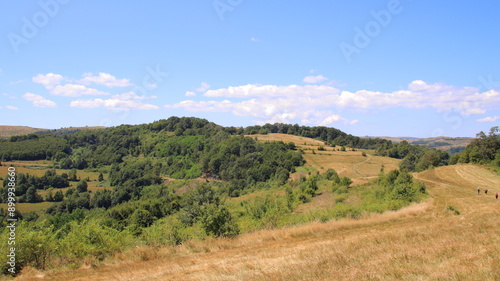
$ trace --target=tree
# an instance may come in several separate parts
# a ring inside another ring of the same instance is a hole
[[[48,202],[52,202],[54,201],[52,193],[52,191],[49,191],[45,198],[45,201]]]
[[[25,201],[29,203],[33,203],[42,202],[43,200],[43,199],[37,192],[35,187],[34,186],[30,186],[32,187],[29,187],[25,195]]]
[[[98,181],[100,182],[104,181],[104,177],[102,173],[101,171],[98,177]]]
[[[59,190],[54,194],[53,199],[54,202],[59,202],[63,201],[64,197],[62,192],[63,191]]]
[[[202,226],[207,234],[208,235],[212,234],[216,237],[232,237],[238,235],[240,230],[227,208],[218,204],[209,204],[204,206],[202,213],[201,222]]]
[[[79,193],[84,192],[86,192],[88,188],[88,186],[87,181],[83,180],[82,180],[77,184],[76,189]]]
[[[74,168],[70,170],[68,174],[68,180],[71,181],[78,181],[77,176],[77,170]]]

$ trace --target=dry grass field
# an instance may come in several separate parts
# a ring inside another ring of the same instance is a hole
[[[500,191],[500,176],[480,166],[470,165],[456,165],[438,168],[414,175],[427,184],[430,199],[422,203],[412,205],[399,211],[370,215],[361,219],[333,221],[280,229],[260,231],[244,234],[234,239],[211,239],[204,241],[191,241],[177,247],[155,248],[138,248],[120,254],[100,265],[93,264],[74,270],[58,270],[42,272],[27,268],[17,280],[500,280],[500,201],[494,199],[493,193]],[[490,189],[490,194],[477,195],[477,187]]]
[[[297,147],[305,152],[303,156],[307,162],[303,168],[298,168],[296,173],[291,176],[294,179],[298,178],[303,175],[307,175],[309,171],[323,173],[332,168],[341,176],[346,176],[353,179],[354,185],[365,183],[376,177],[379,173],[383,164],[385,171],[397,169],[400,160],[386,157],[373,156],[373,150],[356,149],[356,151],[352,151],[348,148],[344,151],[340,151],[340,147],[332,147],[328,146],[322,141],[304,137],[284,134],[269,134],[265,135],[249,135],[249,137],[257,138],[260,141],[273,141],[294,142]],[[324,151],[318,150],[319,147],[324,147]],[[367,156],[361,156],[364,151]]]
[[[11,126],[1,125],[0,128],[0,138],[7,138],[11,136],[24,135],[47,130],[47,129],[34,128],[25,126]]]
[[[12,165],[16,169],[16,173],[28,174],[38,176],[43,176],[47,170],[52,169],[52,162],[47,160],[40,160],[38,161],[14,161],[2,162],[2,166],[0,166],[0,176],[5,176],[8,172],[8,167]],[[88,190],[94,192],[103,189],[111,189],[111,187],[97,181],[99,174],[98,172],[89,172],[79,170],[81,171],[77,171],[77,176],[82,179],[91,179],[88,183]],[[55,203],[51,202],[42,202],[40,203],[19,203],[15,205],[22,213],[34,211],[34,212],[41,213]],[[66,188],[56,189],[53,190],[53,195],[57,190],[61,190],[64,193],[67,189],[76,187],[77,182],[70,182],[70,186]],[[59,169],[55,170],[57,174],[68,173],[70,170]],[[44,199],[48,192],[45,190],[39,190],[37,191]],[[6,203],[0,203],[0,208],[6,209]]]
[[[8,138],[12,136],[16,136],[30,134],[43,131],[54,131],[65,132],[77,130],[88,130],[106,128],[102,126],[82,127],[72,127],[57,129],[56,130],[50,129],[34,128],[26,126],[12,126],[0,125],[0,138]]]

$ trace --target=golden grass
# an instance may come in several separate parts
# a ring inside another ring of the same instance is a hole
[[[14,161],[2,162],[2,166],[0,166],[0,177],[5,179],[8,173],[8,167],[12,164],[15,168],[16,175],[20,173],[34,175],[39,177],[44,175],[47,170],[52,169],[52,162],[47,160],[40,160],[36,161]],[[77,177],[84,179],[89,178],[88,189],[92,192],[104,189],[113,189],[109,186],[102,186],[102,183],[97,181],[99,174],[98,172],[90,172],[81,170],[77,170]],[[16,208],[23,213],[33,211],[39,213],[41,213],[53,204],[53,202],[43,202],[39,203],[20,203],[16,204]],[[66,188],[52,190],[53,195],[56,191],[60,190],[64,193],[70,188],[75,188],[78,182],[70,182],[70,186]],[[48,190],[36,190],[43,198],[48,194]],[[67,173],[71,170],[63,169],[56,169],[57,174]],[[6,204],[0,204],[0,208],[7,208]]]
[[[48,208],[53,204],[55,203],[51,202],[41,202],[39,203],[17,203],[16,206],[16,210],[20,211],[23,214],[29,212],[35,212],[39,214],[43,213],[44,210]],[[8,207],[6,203],[0,203],[0,208],[7,210]]]
[[[344,220],[309,224],[295,227],[246,233],[234,239],[208,239],[204,241],[190,241],[180,246],[160,248],[138,248],[118,255],[104,264],[93,268],[88,266],[75,270],[56,270],[45,272],[28,269],[17,279],[22,280],[44,279],[49,280],[500,280],[500,203],[491,195],[499,191],[500,176],[480,166],[468,165],[458,165],[438,168],[414,175],[418,179],[426,182],[431,198],[422,203],[415,204],[398,211],[370,215],[358,220]],[[490,189],[490,195],[476,195],[477,186]],[[462,213],[458,216],[446,208],[451,204]]]
[[[372,180],[378,175],[383,164],[386,171],[398,169],[400,160],[386,157],[373,156],[373,150],[356,149],[356,151],[350,151],[350,147],[345,151],[339,151],[340,147],[331,147],[327,145],[322,141],[309,138],[283,134],[267,134],[265,135],[248,135],[248,137],[256,138],[260,141],[273,141],[294,142],[297,147],[305,152],[303,156],[307,162],[303,168],[297,168],[297,172],[291,175],[291,179],[297,179],[301,176],[306,176],[309,174],[304,170],[311,171],[317,171],[323,173],[330,169],[334,169],[341,176],[346,176],[353,179],[353,185],[357,185],[366,183]],[[325,151],[317,150],[322,145]],[[361,156],[364,151],[367,156]]]

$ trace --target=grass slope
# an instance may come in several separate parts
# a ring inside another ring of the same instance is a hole
[[[423,203],[412,205],[399,211],[369,216],[362,219],[334,221],[322,224],[310,224],[297,227],[262,231],[244,234],[234,239],[211,239],[204,241],[192,241],[180,246],[157,249],[141,248],[121,254],[104,266],[93,268],[89,267],[76,270],[46,272],[26,271],[18,280],[48,279],[55,280],[430,280],[500,280],[500,220],[500,201],[495,200],[493,194],[499,191],[500,176],[480,166],[470,165],[456,165],[438,168],[414,175],[420,180],[426,182],[431,199]],[[476,188],[490,188],[490,195],[477,195]],[[450,210],[449,205],[460,211],[460,216]]]
[[[292,178],[295,179],[303,175],[307,176],[309,172],[314,173],[318,171],[322,174],[331,168],[337,171],[340,176],[346,176],[353,179],[353,185],[357,185],[368,182],[378,175],[382,166],[384,166],[385,171],[397,169],[400,160],[386,157],[373,156],[373,150],[368,150],[358,149],[355,151],[340,151],[340,147],[332,147],[328,146],[322,141],[309,138],[283,134],[268,134],[266,135],[252,135],[249,137],[255,137],[260,141],[282,141],[286,143],[290,142],[294,142],[298,148],[304,150],[305,154],[303,156],[307,162],[304,166],[297,169],[297,173],[292,174]],[[325,151],[318,150],[319,147],[323,147]],[[364,151],[367,156],[361,156]]]
[[[348,219],[283,228],[245,233],[233,239],[207,239],[203,241],[191,240],[179,246],[158,248],[141,247],[118,254],[113,258],[95,267],[95,262],[89,261],[87,266],[73,270],[55,269],[51,271],[42,272],[27,268],[18,280],[169,280],[402,280],[500,280],[500,204],[500,200],[494,200],[494,192],[500,192],[500,175],[478,165],[456,165],[441,167],[415,174],[415,178],[426,183],[430,198],[423,203],[415,204],[398,211],[368,215],[356,220]],[[335,168],[341,176],[352,176],[357,184],[364,183],[379,173],[382,164],[387,172],[397,167],[398,160],[370,155],[372,151],[366,151],[367,157],[361,156],[362,150],[341,152],[326,146],[327,151],[318,151],[317,147],[325,145],[320,141],[288,135],[270,134],[256,137],[261,141],[281,140],[286,142],[293,141],[306,152],[304,156],[308,162],[304,168],[300,168],[294,176]],[[325,208],[331,205],[332,194],[325,193],[301,207],[305,209]],[[477,187],[490,190],[489,194],[477,195]],[[246,200],[257,195],[249,194],[235,200]]]
[[[77,130],[88,130],[106,128],[101,126],[87,127],[75,127],[63,128],[54,130],[50,129],[34,128],[26,126],[11,126],[1,125],[0,128],[0,138],[8,138],[12,136],[16,136],[29,134],[46,131],[59,132],[63,133],[65,132]]]

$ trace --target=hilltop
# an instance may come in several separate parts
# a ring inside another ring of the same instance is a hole
[[[377,137],[372,137],[366,136],[366,138],[379,138],[389,140],[393,142],[398,143],[403,141],[407,141],[411,144],[418,145],[422,145],[429,148],[434,148],[449,151],[449,152],[456,153],[464,150],[466,146],[474,140],[474,138],[464,137],[449,137],[443,136],[427,138],[401,137],[391,137],[387,136]]]
[[[328,280],[332,273],[344,279],[398,279],[412,277],[437,279],[449,276],[467,276],[455,266],[447,268],[440,257],[446,249],[438,247],[439,238],[450,244],[451,237],[436,226],[446,226],[446,220],[477,220],[482,229],[491,229],[493,221],[477,218],[476,210],[495,215],[481,201],[476,209],[467,207],[469,188],[490,188],[490,199],[499,181],[497,169],[500,157],[496,152],[500,146],[496,127],[468,145],[466,150],[449,158],[449,153],[403,142],[394,144],[384,139],[362,139],[331,128],[276,124],[243,128],[225,127],[201,119],[172,117],[149,124],[120,126],[98,130],[85,130],[60,134],[31,134],[0,141],[1,173],[6,174],[10,165],[17,170],[16,207],[24,216],[19,228],[20,259],[23,272],[20,278],[43,276],[50,279],[75,279],[75,274],[84,279],[138,279],[137,274],[143,274],[146,279],[181,279],[190,280],[228,278],[265,280],[300,279]],[[461,252],[474,234],[467,232],[457,247],[462,249],[451,256],[459,263],[471,261]],[[492,277],[482,269],[491,265],[489,252],[481,261],[479,277]],[[142,266],[155,267],[155,276],[136,269]],[[431,271],[426,259],[446,270]],[[97,268],[98,276],[86,271],[87,266]],[[369,271],[357,271],[351,264],[359,264]],[[443,228],[455,234],[456,223]],[[421,252],[428,243],[434,252]],[[484,166],[450,163],[480,163]],[[407,247],[417,244],[415,253]],[[427,268],[423,271],[413,260]],[[373,256],[380,262],[369,262]]]
[[[72,127],[56,129],[50,129],[36,128],[25,126],[12,126],[0,125],[0,138],[8,138],[13,136],[17,136],[31,134],[46,134],[50,133],[61,134],[67,134],[83,130],[101,129],[106,127],[100,126]]]

